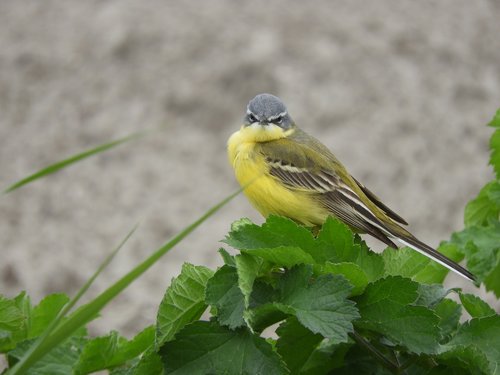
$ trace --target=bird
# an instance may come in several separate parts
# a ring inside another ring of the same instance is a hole
[[[227,147],[229,161],[233,168],[237,179],[250,203],[265,217],[272,215],[284,216],[302,225],[309,227],[320,227],[329,216],[333,216],[349,226],[355,233],[366,233],[381,241],[391,248],[398,249],[396,241],[415,250],[471,281],[476,281],[475,276],[466,269],[433,248],[418,239],[405,228],[408,223],[399,215],[382,202],[377,196],[350,174],[344,166],[325,145],[299,128],[290,115],[286,106],[280,98],[271,94],[264,93],[256,96],[248,103],[241,128],[230,136]]]

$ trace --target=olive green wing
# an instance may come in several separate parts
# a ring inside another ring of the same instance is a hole
[[[391,247],[398,248],[389,238],[385,222],[379,218],[371,209],[377,206],[365,196],[361,189],[343,167],[326,148],[314,144],[301,142],[291,139],[282,139],[277,141],[263,143],[258,146],[258,150],[264,157],[269,169],[269,173],[290,189],[309,193],[315,196],[317,202],[325,207],[336,217],[343,221],[357,231],[371,234]],[[383,216],[383,211],[378,214]],[[346,182],[346,175],[349,176]],[[353,190],[352,185],[356,185]]]

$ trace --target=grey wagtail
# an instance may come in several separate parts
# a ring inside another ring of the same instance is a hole
[[[246,186],[244,193],[255,208],[265,217],[271,214],[287,217],[306,226],[315,226],[322,225],[328,216],[332,215],[345,223],[356,232],[369,234],[393,248],[397,248],[395,240],[421,253],[471,281],[475,281],[475,276],[469,271],[418,239],[403,227],[407,222],[383,203],[378,197],[353,177],[327,147],[300,129],[291,117],[285,105],[278,97],[268,94],[259,94],[249,102],[241,129],[232,135],[228,142],[228,156],[238,181],[242,186]]]

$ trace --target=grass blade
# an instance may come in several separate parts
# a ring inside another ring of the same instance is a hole
[[[6,188],[3,192],[5,194],[13,191],[29,183],[46,176],[54,173],[79,161],[94,155],[105,151],[127,142],[137,139],[145,135],[145,132],[138,132],[122,138],[103,144],[91,149],[72,156],[68,158],[50,165],[25,178],[22,179]]]
[[[76,310],[63,322],[37,347],[32,352],[30,358],[25,360],[23,366],[15,366],[6,373],[10,375],[23,373],[34,363],[41,358],[54,347],[69,337],[76,330],[87,323],[97,314],[114,298],[158,261],[163,256],[205,221],[240,193],[245,188],[240,188],[204,213],[201,217],[188,226],[160,248],[94,299]]]

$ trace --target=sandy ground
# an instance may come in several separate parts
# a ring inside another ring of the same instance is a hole
[[[462,228],[463,207],[493,175],[487,165],[490,130],[485,126],[500,104],[500,2],[491,0],[379,1],[314,1],[224,1],[188,2],[170,1],[0,1],[0,189],[53,162],[96,145],[140,130],[167,127],[163,131],[90,160],[0,198],[1,293],[12,296],[25,289],[36,303],[45,293],[62,291],[73,294],[109,252],[138,221],[140,227],[119,256],[91,290],[93,296],[238,186],[226,161],[225,144],[229,135],[238,128],[247,103],[256,93],[270,92],[283,97],[296,121],[330,147],[358,179],[365,183],[411,223],[411,230],[433,246]],[[156,309],[172,277],[178,274],[183,261],[215,267],[222,263],[216,252],[231,222],[243,216],[261,220],[241,195],[182,243],[106,309],[101,318],[91,326],[94,334],[116,329],[128,335],[154,321]],[[450,277],[451,285],[460,285],[458,280]]]

